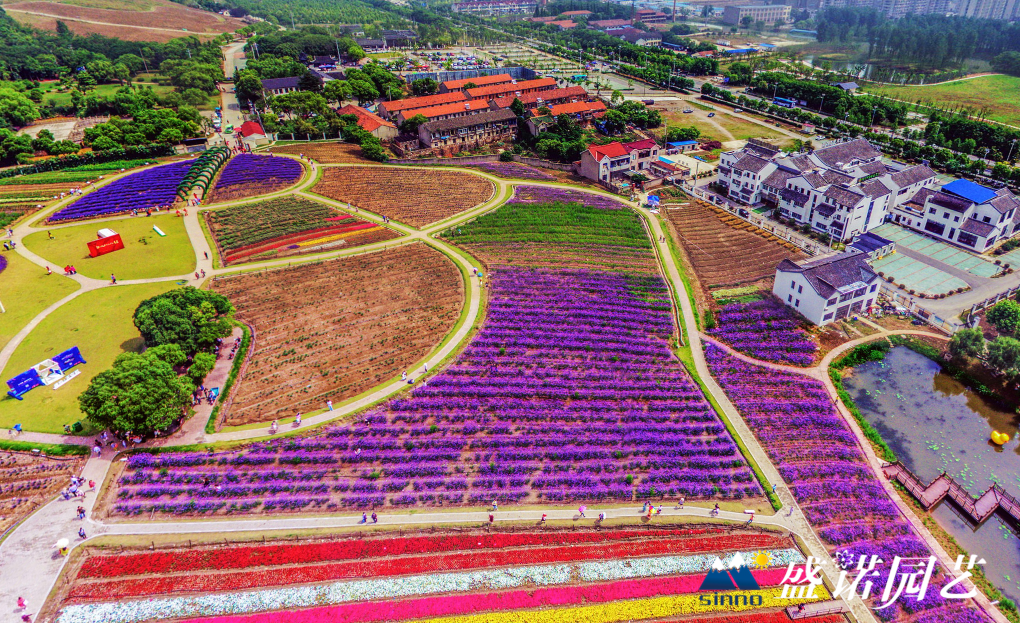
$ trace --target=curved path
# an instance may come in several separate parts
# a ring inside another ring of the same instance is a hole
[[[658,218],[638,209],[655,239],[654,247],[681,314],[680,330],[693,358],[696,373],[768,480],[778,485],[777,492],[785,507],[785,513],[755,519],[758,524],[790,531],[802,539],[810,555],[829,561],[827,550],[807,521],[770,459],[711,374],[704,357],[693,309]],[[81,522],[74,519],[75,502],[56,500],[30,516],[0,544],[0,599],[12,603],[21,595],[35,608],[47,598],[66,559],[53,555],[52,544],[59,538],[72,538]],[[215,276],[343,256],[420,241],[444,252],[465,269],[472,267],[470,258],[433,236],[448,227],[473,218],[502,204],[514,184],[542,185],[606,195],[600,191],[565,184],[504,180],[469,170],[492,181],[497,189],[491,199],[475,208],[418,230],[390,221],[390,227],[404,236],[399,239],[360,248],[238,267],[214,269],[211,261],[204,258],[206,239],[195,213],[184,220],[200,268]],[[90,538],[100,535],[181,534],[211,532],[292,530],[313,527],[345,527],[357,525],[358,516],[333,516],[325,518],[299,517],[146,523],[104,523],[87,519],[83,524]],[[468,279],[467,317],[443,345],[425,360],[433,364],[451,355],[462,345],[479,318],[482,292],[476,279]],[[453,511],[383,515],[380,522],[387,525],[481,523],[487,520],[488,512]],[[371,394],[336,411],[308,417],[301,430],[347,414],[407,388],[397,380],[377,388]],[[104,483],[114,455],[105,451],[103,456],[87,461],[84,477]],[[266,437],[264,430],[243,430],[211,435],[200,434],[195,441],[233,441]],[[788,369],[826,380],[825,367],[835,356],[859,343],[879,338],[881,334],[854,341],[834,350],[814,369]],[[538,521],[542,510],[503,511],[496,514],[499,521]],[[344,204],[305,193],[318,176],[311,176],[298,185],[271,196],[296,193],[342,208]],[[682,510],[664,509],[664,516],[708,517],[707,508],[688,507]],[[633,517],[637,522],[639,514],[633,507],[606,507],[608,518]],[[857,599],[850,604],[858,621],[875,621],[871,611]],[[574,520],[574,510],[545,510],[551,520]],[[720,519],[736,522],[746,522],[745,515],[723,512]],[[83,278],[81,292],[108,285]],[[926,540],[934,541],[908,509],[906,513]],[[265,196],[209,207],[204,210],[263,200]],[[25,224],[16,230],[17,241],[35,229]],[[361,211],[358,216],[380,223],[381,217]],[[831,582],[835,580],[835,568],[830,565],[823,569]],[[177,280],[194,276],[175,276],[134,282]],[[903,508],[902,502],[886,481],[880,478],[890,490],[890,496]],[[85,504],[91,515],[96,496],[90,495]],[[46,261],[30,252],[21,254],[38,263]],[[0,352],[0,368],[11,356]],[[848,420],[862,441],[862,436],[851,416]],[[59,307],[57,303],[33,323]],[[745,359],[759,365],[769,365],[749,358]],[[920,330],[903,333],[927,334]],[[60,202],[48,211],[63,207]],[[946,553],[937,549],[943,561]],[[834,394],[829,381],[825,386]]]

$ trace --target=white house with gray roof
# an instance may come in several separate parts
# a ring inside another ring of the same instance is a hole
[[[937,188],[922,188],[911,195],[910,199],[897,206],[892,213],[892,221],[941,240],[955,244],[972,251],[983,252],[993,248],[995,244],[1016,234],[1020,229],[1020,200],[1004,186],[996,188],[987,187],[968,180],[959,179]]]
[[[870,309],[877,299],[880,279],[867,263],[868,253],[852,248],[845,252],[797,263],[785,258],[777,267],[773,289],[773,293],[788,306],[800,313],[811,322],[820,326]]]
[[[908,166],[888,165],[881,160],[881,152],[864,139],[856,139],[805,153],[785,153],[766,143],[752,140],[742,149],[724,153],[720,158],[718,184],[725,188],[728,198],[750,205],[762,203],[776,206],[781,216],[812,227],[816,231],[829,234],[836,240],[846,241],[882,223],[894,207],[907,201],[916,191],[935,180],[935,172],[925,165]]]

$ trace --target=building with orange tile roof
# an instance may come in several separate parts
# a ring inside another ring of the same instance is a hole
[[[336,112],[340,115],[346,115],[350,114],[358,117],[358,126],[382,140],[390,140],[396,137],[398,133],[397,126],[393,123],[382,118],[377,115],[370,112],[363,108],[350,104],[348,104]]]
[[[476,99],[471,101],[457,102],[421,109],[416,109],[401,111],[397,113],[394,119],[397,124],[402,124],[407,120],[418,115],[422,115],[431,121],[455,118],[490,110],[489,101],[484,99]]]
[[[514,80],[510,74],[494,74],[454,80],[446,81],[441,84],[439,89],[440,93],[446,93],[454,91],[461,91],[465,90],[465,85],[474,83],[475,87],[480,87],[493,85],[510,83]]]
[[[498,98],[513,95],[521,95],[541,91],[554,89],[557,81],[553,78],[541,78],[532,80],[482,87],[467,90],[467,95],[472,99],[484,98],[489,99]]]
[[[383,118],[390,119],[397,113],[401,111],[410,110],[418,108],[426,108],[454,102],[467,100],[469,98],[462,92],[457,91],[453,92],[384,102],[379,105],[379,113]]]

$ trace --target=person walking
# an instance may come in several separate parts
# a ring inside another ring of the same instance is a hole
[[[367,522],[367,513],[365,512],[363,512],[363,514],[362,518],[360,522],[362,524],[366,524]]]
[[[26,600],[22,597],[18,597],[17,601],[17,605],[18,609],[23,610],[27,609],[27,604]]]
[[[541,517],[540,523],[542,524],[546,524],[547,514],[543,513]]]
[[[751,513],[751,514],[749,518],[745,524],[745,527],[750,527],[753,522],[754,518],[754,513]]]
[[[496,499],[494,499],[492,503],[492,511],[494,512],[498,511],[498,504]]]
[[[115,275],[111,273],[111,284],[114,285],[117,283]]]
[[[86,512],[83,506],[78,506],[77,511],[77,516],[79,520],[83,520],[86,516]]]
[[[333,404],[331,400],[327,400],[327,407],[329,411],[333,411]]]
[[[295,426],[300,426],[302,421],[302,417],[301,413],[298,413],[295,419]]]
[[[79,531],[78,532],[78,536],[83,540],[87,539],[87,537],[83,527],[80,527]]]
[[[210,259],[209,258],[209,254],[208,251],[205,251],[204,254],[206,260]]]
[[[675,508],[678,509],[683,509],[684,507],[685,501],[685,497],[681,496],[679,499],[677,504]]]
[[[373,512],[371,516],[372,518],[372,522],[374,523],[378,523],[378,517],[376,512]]]
[[[490,525],[494,523],[494,514],[490,513],[488,516]]]
[[[581,518],[585,518],[585,514],[586,506],[580,506],[579,509],[579,513]]]
[[[599,524],[600,523],[604,522],[606,517],[604,512],[600,512],[598,519]]]
[[[274,420],[271,424],[270,428],[270,432],[271,434],[275,434],[277,432],[278,428],[278,420]]]

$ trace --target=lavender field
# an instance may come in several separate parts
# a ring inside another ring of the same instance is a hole
[[[783,304],[770,295],[761,300],[745,303],[735,303],[724,306],[716,315],[720,326],[707,331],[711,336],[724,342],[733,348],[747,355],[765,361],[800,366],[810,366],[814,362],[817,345],[800,326],[801,320]]]
[[[581,271],[500,268],[493,272],[489,314],[482,330],[453,365],[407,396],[370,412],[353,425],[332,427],[318,437],[272,441],[241,451],[218,454],[194,453],[133,456],[119,481],[114,512],[125,514],[242,512],[292,510],[367,509],[386,506],[488,505],[494,498],[504,503],[625,501],[666,496],[732,499],[762,494],[732,438],[666,345],[674,332],[668,290],[657,276]]]
[[[706,358],[713,375],[739,410],[789,487],[811,524],[833,553],[842,552],[856,563],[861,555],[877,555],[886,562],[883,574],[871,579],[878,588],[885,586],[889,566],[894,556],[918,558],[930,556],[930,550],[918,536],[887,494],[868,463],[853,432],[834,406],[821,382],[798,373],[782,372],[751,364],[732,356],[716,345],[707,344]],[[922,613],[915,622],[949,621],[971,623],[988,619],[955,600],[944,600],[937,590],[929,590],[924,601],[900,600],[901,605],[875,611],[880,620],[899,620],[907,614]],[[931,585],[941,587],[947,581],[943,573]]]

